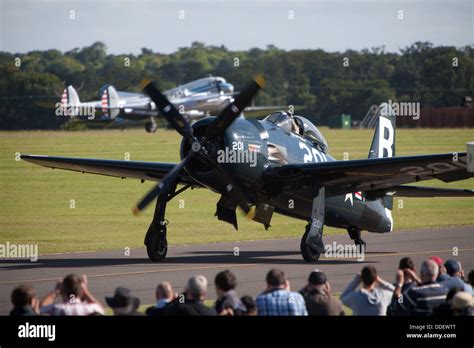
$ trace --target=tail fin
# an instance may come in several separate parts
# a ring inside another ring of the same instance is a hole
[[[61,106],[79,106],[81,103],[77,92],[72,85],[70,85],[64,89],[61,100]]]
[[[396,117],[390,103],[384,103],[380,105],[380,110],[374,135],[368,157],[369,159],[374,158],[378,158],[395,157],[395,143]],[[394,223],[391,211],[393,208],[393,197],[390,195],[385,195],[379,198],[380,202],[384,208],[384,212],[386,217],[386,223],[390,224],[389,229],[392,232]]]
[[[117,115],[118,115],[120,111],[119,106],[119,97],[115,88],[111,85],[107,85],[102,88],[103,91],[101,99],[101,103],[102,111],[105,116],[109,116],[111,119],[115,119]]]
[[[71,84],[64,89],[61,99],[61,107],[70,110],[69,112],[70,116],[74,117],[78,115],[78,108],[81,104],[79,97],[77,92]]]
[[[374,158],[395,157],[395,137],[396,121],[396,117],[390,104],[386,103],[382,103],[380,109],[380,111],[371,147],[369,153],[368,158]]]

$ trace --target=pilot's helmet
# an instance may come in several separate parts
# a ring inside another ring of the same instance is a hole
[[[300,118],[296,117],[293,117],[293,119],[297,127],[297,133],[302,136],[304,135],[304,133],[305,127],[303,122]]]
[[[278,126],[287,132],[295,132],[295,122],[291,114],[290,114],[286,112],[281,112],[281,115],[278,120]]]

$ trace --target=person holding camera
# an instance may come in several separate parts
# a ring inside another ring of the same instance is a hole
[[[49,293],[40,303],[40,313],[44,315],[69,316],[104,315],[104,309],[98,300],[90,293],[86,276],[80,276],[76,274],[69,274],[64,278],[62,282],[57,283],[55,290]]]

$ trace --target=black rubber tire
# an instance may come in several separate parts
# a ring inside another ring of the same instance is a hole
[[[361,248],[359,247],[363,246],[364,253],[367,249],[367,242],[366,244],[365,240],[361,240],[359,241],[354,241],[357,248]]]
[[[158,127],[151,122],[147,122],[145,125],[145,129],[148,133],[152,133],[156,132],[157,128]]]
[[[300,249],[303,259],[307,262],[315,262],[319,261],[320,253],[316,251],[308,245],[307,246],[306,239],[309,232],[309,226],[308,226],[302,238],[301,239],[300,245]]]
[[[168,248],[167,245],[167,240],[165,237],[164,242],[164,244],[161,237],[160,239],[158,233],[153,233],[153,234],[149,239],[148,243],[146,245],[147,253],[150,260],[156,262],[160,262],[165,260],[167,253]]]

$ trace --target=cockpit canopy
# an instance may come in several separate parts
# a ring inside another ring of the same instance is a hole
[[[328,151],[328,144],[326,140],[322,134],[314,124],[310,121],[304,117],[296,115],[293,117],[300,130],[300,135],[312,142],[316,144],[324,151]]]
[[[287,113],[282,111],[278,111],[270,114],[264,120],[274,124],[276,126],[287,132],[294,132],[295,130],[293,118]]]
[[[321,150],[326,151],[328,150],[328,145],[326,140],[324,137],[314,124],[304,117],[295,115],[291,116],[288,112],[280,111],[269,114],[264,120],[269,122],[282,129],[287,132],[292,132],[298,134],[311,142],[316,145],[320,147]]]

